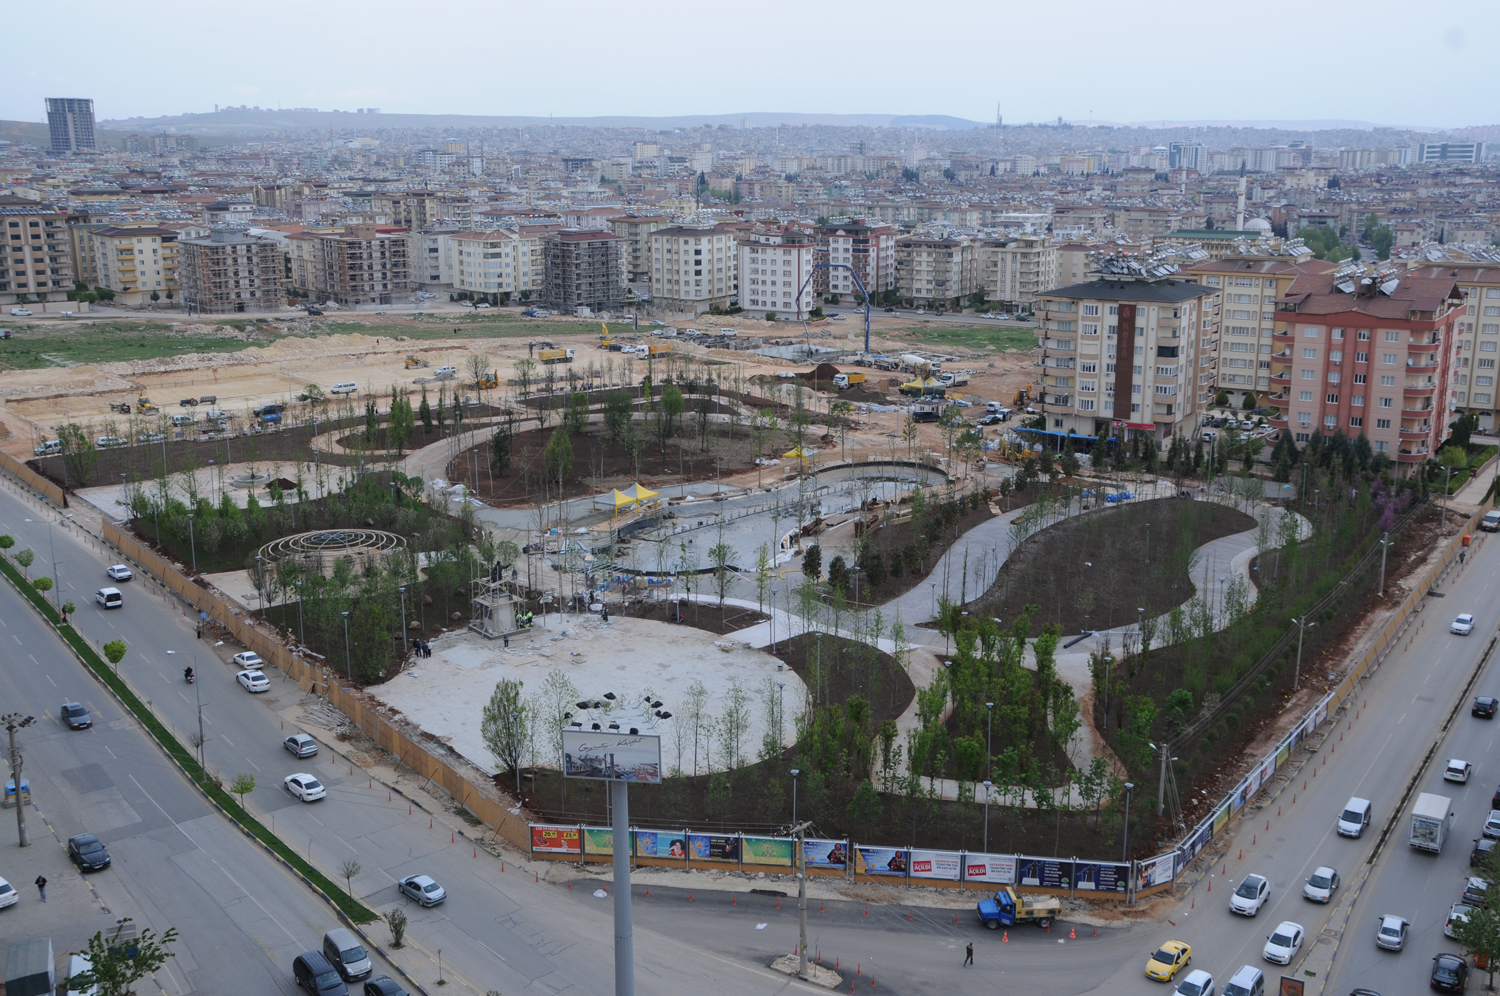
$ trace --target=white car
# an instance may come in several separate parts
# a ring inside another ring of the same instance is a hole
[[[1266,960],[1277,964],[1288,965],[1299,951],[1304,939],[1304,932],[1302,926],[1293,922],[1287,921],[1281,923],[1269,937],[1263,951],[1263,956]]]
[[[1467,783],[1472,772],[1472,763],[1458,759],[1449,759],[1446,765],[1443,776],[1444,780],[1460,783]]]
[[[326,789],[314,775],[307,773],[296,773],[285,778],[283,783],[286,790],[295,797],[304,802],[310,802],[322,799],[326,796]]]
[[[128,441],[124,438],[111,435],[103,435],[96,438],[96,448],[108,448],[128,445]]]
[[[21,307],[13,307],[10,311],[10,315],[14,317],[32,317],[33,313],[28,309]]]
[[[1459,614],[1450,627],[1450,632],[1459,635],[1470,635],[1474,628],[1474,615],[1467,613]]]
[[[241,668],[258,669],[263,666],[264,662],[254,651],[246,651],[233,655],[232,662]]]
[[[1377,931],[1376,943],[1378,947],[1388,950],[1399,951],[1403,949],[1409,927],[1408,921],[1401,917],[1393,915],[1385,915],[1380,918],[1380,924]]]
[[[1500,837],[1500,810],[1491,810],[1488,815],[1482,831],[1483,837],[1494,839]]]
[[[19,898],[17,890],[4,878],[0,878],[0,908],[8,907],[17,903]]]
[[[1303,889],[1303,897],[1316,902],[1326,903],[1330,902],[1340,883],[1340,879],[1336,870],[1325,865],[1316,869],[1309,878]]]
[[[1450,938],[1455,938],[1453,927],[1455,921],[1467,922],[1470,913],[1474,911],[1475,907],[1466,903],[1455,903],[1450,907],[1450,911],[1443,930],[1444,935]]]
[[[297,758],[304,758],[318,754],[318,743],[314,738],[304,733],[298,733],[285,738],[282,745]]]
[[[1201,970],[1193,970],[1186,975],[1178,985],[1175,991],[1175,996],[1215,996],[1216,991],[1213,977],[1208,972]]]
[[[405,895],[425,907],[429,907],[441,902],[446,898],[446,893],[442,886],[430,877],[425,875],[418,874],[409,876],[398,883],[399,890]]]
[[[260,670],[244,670],[237,673],[236,680],[250,692],[254,693],[268,691],[270,684],[269,679]]]
[[[1231,912],[1249,916],[1256,916],[1269,897],[1269,882],[1262,876],[1252,874],[1245,877],[1231,896],[1229,906]]]
[[[125,565],[114,565],[107,568],[106,574],[110,579],[118,581],[127,581],[133,579],[133,572]]]

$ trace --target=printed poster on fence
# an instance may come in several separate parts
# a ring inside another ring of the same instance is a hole
[[[613,830],[608,828],[584,828],[584,852],[587,855],[613,856]]]
[[[792,863],[794,841],[789,838],[775,838],[744,836],[741,845],[741,861],[743,865],[772,866],[790,868]]]
[[[861,846],[854,847],[855,867],[855,874],[906,878],[908,863],[908,852],[902,849]]]
[[[684,860],[686,856],[686,841],[684,833],[677,831],[670,832],[664,831],[636,830],[634,834],[637,857]]]
[[[1213,814],[1212,819],[1212,832],[1215,837],[1227,826],[1230,816],[1229,807],[1227,803],[1223,803]]]
[[[733,863],[738,863],[740,859],[740,839],[738,835],[688,834],[688,843],[691,860]]]
[[[1072,861],[1065,861],[1017,856],[1017,875],[1019,885],[1058,889],[1069,889],[1073,870]]]
[[[1129,874],[1129,865],[1117,863],[1093,863],[1077,862],[1074,872],[1074,885],[1077,890],[1123,894],[1127,889]]]
[[[970,882],[982,882],[1000,885],[1014,884],[1016,870],[1015,857],[1011,855],[1003,855],[980,853],[969,853],[964,856],[964,879]]]
[[[952,851],[919,850],[913,849],[910,853],[910,874],[912,878],[958,881],[961,872],[963,855],[959,852]]]
[[[1176,852],[1164,854],[1138,863],[1137,882],[1137,892],[1157,886],[1170,883],[1174,876]]]
[[[531,829],[532,833],[532,850],[539,853],[580,854],[580,835],[578,826],[565,826],[533,825]]]
[[[848,863],[847,842],[838,840],[814,839],[805,839],[803,843],[804,853],[804,866],[810,868],[833,868],[842,871],[846,869]]]

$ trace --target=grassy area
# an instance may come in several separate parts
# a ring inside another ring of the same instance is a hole
[[[929,326],[903,328],[893,334],[897,337],[909,337],[914,341],[933,345],[966,348],[978,351],[993,347],[997,352],[1009,349],[1030,350],[1036,346],[1036,335],[1033,329],[997,325],[975,326]],[[889,336],[893,333],[881,333]]]
[[[13,338],[0,341],[0,369],[36,369],[77,364],[150,359],[192,352],[209,353],[237,352],[254,345],[266,345],[282,337],[249,323],[238,323],[234,331],[214,334],[174,332],[171,324],[164,322],[107,321],[70,325],[29,324],[13,328]],[[256,328],[254,333],[242,331],[240,327]]]
[[[314,867],[250,814],[212,777],[206,778],[193,753],[179,742],[86,640],[69,625],[61,625],[58,613],[42,594],[35,589],[5,557],[0,556],[0,570],[17,590],[27,597],[84,662],[159,743],[179,767],[200,786],[221,811],[272,851],[351,920],[362,925],[378,919],[376,914]]]
[[[601,322],[594,320],[568,321],[564,322],[528,319],[504,312],[492,313],[479,312],[456,315],[445,313],[440,317],[429,313],[410,316],[413,321],[396,325],[368,325],[355,321],[320,321],[314,325],[315,331],[343,334],[386,335],[403,335],[416,340],[444,339],[456,336],[467,338],[535,338],[544,339],[574,335],[598,336]],[[611,329],[623,332],[632,330],[629,321],[615,322]]]

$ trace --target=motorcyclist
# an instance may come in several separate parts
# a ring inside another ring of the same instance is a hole
[[[194,670],[190,665],[184,669],[184,678],[189,682],[193,681],[195,676]]]

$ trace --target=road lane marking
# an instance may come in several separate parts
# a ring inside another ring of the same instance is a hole
[[[231,746],[234,746],[231,740],[225,735],[221,735],[221,739],[222,739]]]
[[[61,687],[48,675],[44,675],[47,679],[53,686],[55,688]]]
[[[104,745],[107,752],[111,755],[112,759],[119,760],[118,756],[114,754],[114,753],[107,743]]]
[[[250,757],[243,758],[254,767],[258,771],[262,770]]]
[[[18,645],[24,646],[17,636],[11,633],[13,641],[14,639]]]

